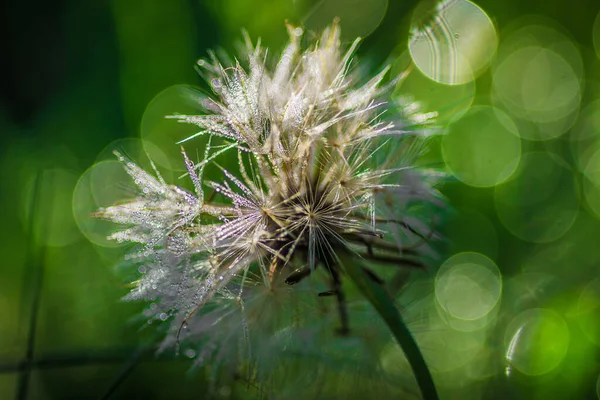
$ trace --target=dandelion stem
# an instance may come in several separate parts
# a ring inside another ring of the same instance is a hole
[[[372,280],[365,272],[359,258],[345,252],[340,252],[338,256],[341,266],[360,291],[374,307],[386,323],[403,351],[409,363],[417,382],[424,400],[438,400],[438,396],[436,390],[432,377],[420,350],[417,344],[394,304],[393,300],[383,287]]]

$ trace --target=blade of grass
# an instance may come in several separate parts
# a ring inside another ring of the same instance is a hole
[[[134,352],[131,355],[128,359],[122,366],[110,383],[106,391],[98,398],[101,400],[107,400],[114,394],[121,385],[131,374],[147,354],[148,354],[156,347],[152,344],[146,344],[141,346]]]
[[[0,360],[0,375],[20,373],[29,368],[33,370],[39,370],[56,369],[107,364],[115,364],[127,362],[130,358],[130,354],[136,351],[133,347],[116,347],[115,348],[88,350],[81,352],[58,353],[34,358],[28,365],[25,360],[15,361],[4,361]],[[166,353],[159,356],[151,354],[143,355],[142,362],[160,362],[176,360],[179,358],[174,354]]]
[[[35,345],[35,338],[37,327],[37,320],[41,299],[41,295],[44,272],[43,260],[44,256],[44,248],[41,244],[37,243],[35,228],[41,226],[43,230],[47,228],[45,223],[50,216],[39,216],[40,198],[40,194],[42,182],[42,171],[37,171],[34,177],[33,187],[29,205],[28,224],[27,234],[28,236],[27,248],[26,252],[27,256],[26,273],[23,285],[24,298],[22,303],[22,307],[29,307],[29,316],[26,347],[23,361],[21,363],[23,367],[19,376],[18,384],[16,392],[16,400],[26,400],[28,396],[31,368],[34,359]]]
[[[430,372],[419,348],[411,333],[402,318],[398,310],[395,306],[393,300],[383,287],[374,282],[364,271],[361,260],[359,257],[341,251],[338,256],[341,267],[358,288],[362,294],[373,306],[388,326],[405,355],[413,372],[424,400],[438,400],[438,395]]]

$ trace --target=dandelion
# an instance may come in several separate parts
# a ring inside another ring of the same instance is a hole
[[[202,363],[207,359],[247,361],[246,368],[257,381],[275,371],[264,369],[266,347],[284,353],[294,349],[317,354],[326,335],[319,325],[330,327],[333,322],[319,297],[334,297],[338,335],[352,335],[354,326],[372,326],[372,319],[360,325],[360,318],[352,319],[343,283],[345,275],[354,276],[347,265],[357,263],[366,278],[380,288],[385,286],[391,270],[402,274],[404,269],[423,269],[435,223],[431,208],[443,204],[434,186],[440,175],[417,168],[414,163],[424,150],[435,114],[420,114],[418,105],[406,98],[401,103],[385,101],[385,97],[402,76],[386,80],[388,67],[369,80],[362,81],[352,59],[359,39],[344,50],[336,21],[306,51],[301,50],[302,29],[288,26],[290,41],[273,69],[264,48],[245,37],[246,61],[227,62],[213,54],[198,63],[203,78],[211,84],[215,96],[201,100],[202,115],[172,115],[178,122],[196,125],[200,131],[180,144],[201,136],[209,136],[202,159],[193,161],[181,150],[193,192],[166,183],[155,167],[151,174],[121,155],[117,155],[140,190],[136,199],[98,211],[98,216],[126,226],[109,238],[141,244],[129,261],[142,266],[144,272],[126,299],[152,301],[154,305],[147,313],[151,318],[166,321],[169,326],[163,349],[181,343],[203,343],[185,353]],[[218,161],[225,156],[237,158],[237,168],[224,169]],[[221,179],[211,180],[204,176],[208,165],[219,168]]]

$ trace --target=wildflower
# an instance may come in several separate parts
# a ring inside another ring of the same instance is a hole
[[[410,268],[423,268],[422,254],[428,252],[428,239],[432,234],[431,219],[423,211],[431,204],[441,204],[434,185],[438,175],[415,168],[415,161],[423,152],[433,114],[420,114],[414,103],[394,104],[381,99],[402,76],[383,84],[388,68],[362,84],[352,62],[358,39],[344,52],[340,42],[340,29],[335,21],[309,49],[300,51],[301,29],[288,26],[290,41],[274,69],[270,70],[265,49],[246,38],[247,65],[236,61],[227,67],[213,54],[198,63],[204,78],[210,83],[216,97],[202,101],[203,115],[177,115],[170,118],[200,127],[200,131],[182,143],[202,135],[209,136],[202,160],[194,162],[182,151],[188,177],[193,184],[194,193],[166,183],[155,168],[152,175],[118,154],[140,191],[137,199],[100,210],[99,216],[127,226],[112,235],[112,239],[142,244],[132,256],[132,262],[142,264],[145,272],[127,298],[154,301],[151,318],[171,321],[164,347],[175,345],[180,339],[189,343],[204,341],[202,346],[188,354],[199,359],[250,359],[265,346],[282,350],[292,347],[318,355],[316,334],[307,334],[318,326],[319,315],[329,315],[315,298],[335,296],[340,333],[348,335],[352,326],[342,282],[341,256],[362,258],[376,265],[395,265]],[[215,164],[221,171],[221,181],[205,179],[205,167]],[[222,168],[217,161],[227,155],[238,157],[237,169]],[[385,284],[381,274],[370,268],[365,273],[378,284]],[[305,284],[306,278],[314,273],[325,280]],[[324,325],[331,326],[331,319],[323,318]]]

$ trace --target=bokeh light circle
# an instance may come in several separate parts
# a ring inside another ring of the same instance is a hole
[[[131,179],[124,170],[123,165],[117,161],[105,161],[95,164],[83,173],[78,182],[73,193],[72,205],[74,218],[80,230],[88,240],[97,245],[104,247],[118,247],[122,245],[107,238],[110,234],[114,232],[117,225],[93,216],[101,208],[110,206],[118,202],[131,199],[136,197],[136,190]]]
[[[502,284],[500,272],[492,260],[480,254],[468,252],[454,255],[444,262],[437,274],[435,280],[435,294],[440,306],[454,318],[468,320],[474,320],[485,317],[496,305],[500,300]]]
[[[469,364],[485,347],[486,330],[461,331],[451,328],[446,322],[446,318],[442,318],[433,306],[428,309],[420,311],[427,313],[427,321],[422,327],[411,326],[411,330],[414,332],[416,341],[423,352],[423,356],[434,373],[453,371]],[[385,347],[381,359],[382,366],[386,373],[398,377],[405,376],[410,370],[405,354],[394,340]],[[431,297],[425,302],[430,306]]]
[[[437,112],[436,124],[444,125],[454,119],[459,118],[470,108],[475,96],[475,80],[461,85],[448,85],[440,83],[430,79],[418,69],[413,69],[406,77],[397,84],[393,96],[409,96],[421,106],[421,111],[426,113],[433,112]],[[400,73],[406,70],[409,66],[408,54],[405,53],[399,57],[394,66],[394,72]]]
[[[136,138],[122,138],[114,141],[107,145],[103,150],[99,152],[96,158],[96,163],[107,161],[117,161],[116,151],[139,166],[143,169],[149,172],[153,171],[152,163],[157,167],[163,166],[163,168],[159,168],[162,177],[168,182],[173,174],[171,169],[169,160],[165,153],[155,145],[153,143]]]
[[[452,122],[447,128],[442,140],[442,149],[444,160],[449,169],[458,179],[467,184],[476,187],[487,187],[496,185],[507,179],[517,168],[521,154],[521,139],[515,134],[517,129],[509,117],[500,111],[488,106],[477,106],[472,108],[461,118]]]
[[[526,241],[538,243],[550,242],[557,239],[566,233],[574,222],[578,212],[579,202],[577,183],[573,173],[565,162],[553,154],[542,152],[534,152],[523,155],[518,169],[510,179],[495,188],[494,201],[497,214],[502,224],[514,235]]]
[[[505,38],[500,46],[493,68],[492,98],[496,106],[504,109],[513,116],[521,137],[532,140],[546,140],[558,137],[570,129],[577,117],[581,99],[581,90],[583,83],[583,62],[578,49],[568,37],[560,32],[560,27],[553,28],[554,22],[544,18],[526,17],[522,20],[515,22],[518,28],[511,32],[509,27]]]
[[[580,82],[583,77],[583,61],[577,46],[569,36],[567,31],[553,20],[543,17],[534,15],[530,15],[514,21],[505,28],[505,36],[498,50],[498,59],[495,64],[497,66],[510,55],[521,49],[529,47],[539,47],[550,50],[558,55],[571,66]]]
[[[578,108],[580,99],[580,86],[578,78],[570,65],[558,54],[548,49],[536,45],[518,50],[506,58],[497,68],[494,75],[494,90],[506,106],[517,115],[535,122],[544,123],[555,121],[568,116]]]
[[[524,311],[517,316],[508,324],[505,336],[505,356],[510,368],[514,368],[526,375],[543,375],[555,369],[565,358],[569,346],[570,338],[568,326],[564,319],[557,313],[548,309],[536,308]]]
[[[147,106],[141,121],[141,135],[146,151],[151,155],[155,153],[157,148],[161,150],[166,157],[159,157],[154,161],[159,166],[177,171],[184,171],[185,167],[179,142],[201,131],[199,127],[192,124],[182,123],[167,117],[175,115],[197,115],[206,114],[206,102],[209,102],[208,97],[192,86],[184,85],[174,85],[160,92]],[[202,136],[189,141],[183,144],[187,153],[194,155],[198,149],[199,154],[203,154],[203,149],[206,142],[206,137]]]
[[[481,330],[479,331],[463,332],[452,329],[446,325],[436,324],[430,327],[430,331],[420,333],[416,339],[419,345],[423,350],[423,355],[428,365],[436,372],[445,371],[451,371],[467,364],[474,359],[484,346],[485,336],[485,332]]]
[[[590,341],[600,347],[600,278],[596,278],[586,285],[580,294],[577,307],[577,320],[583,332]]]
[[[570,65],[558,54],[550,50],[533,48],[533,52],[524,75],[522,91],[522,102],[524,107],[528,112],[530,119],[537,122],[551,122],[571,112],[573,108],[578,106],[580,91],[578,79]],[[526,48],[521,51],[528,51],[532,48]]]
[[[383,19],[387,10],[388,0],[322,0],[317,3],[312,10],[310,10],[304,24],[309,30],[322,31],[326,26],[330,25],[333,19],[338,17],[342,28],[341,33],[343,39],[349,40],[353,40],[357,37],[366,37],[376,29]]]
[[[429,78],[442,83],[454,85],[467,83],[478,77],[488,65],[496,50],[498,40],[496,30],[491,20],[481,8],[468,0],[450,0],[439,3],[423,2],[416,10],[413,18],[411,37],[409,41],[409,51],[417,67]]]
[[[493,322],[497,319],[498,315],[500,301],[494,306],[491,311],[481,318],[473,319],[458,318],[450,313],[442,307],[438,300],[434,304],[434,305],[439,317],[443,319],[448,327],[455,331],[465,332],[465,333],[484,330],[489,326],[493,326]]]

